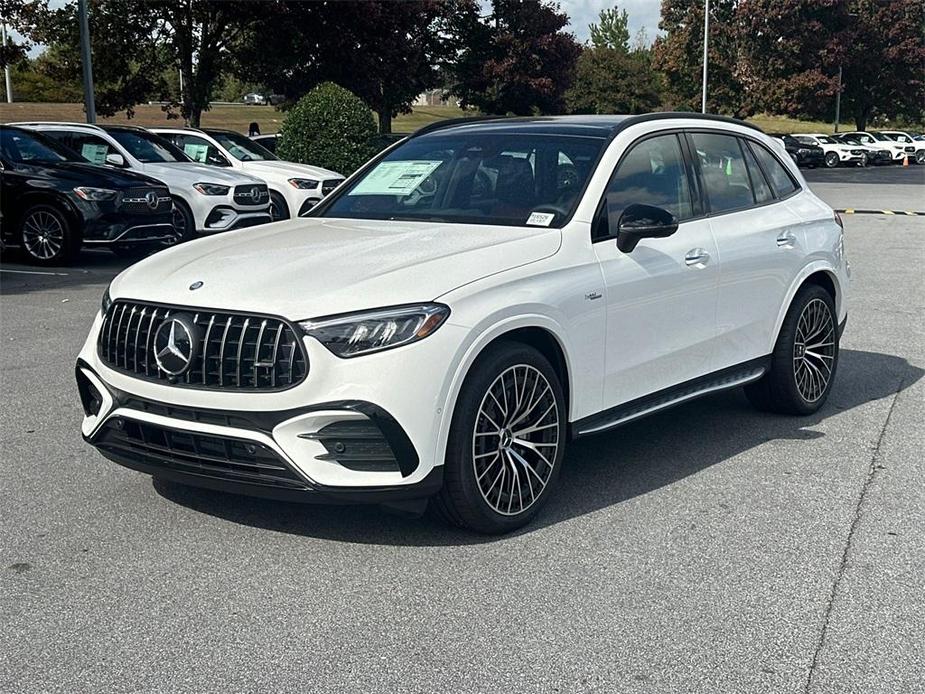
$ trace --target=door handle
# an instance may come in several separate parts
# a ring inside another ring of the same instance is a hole
[[[693,266],[704,265],[709,262],[711,256],[704,248],[696,248],[689,250],[685,256],[685,264],[688,266]]]
[[[797,239],[794,233],[787,231],[789,232],[784,232],[778,235],[776,241],[778,247],[785,248],[792,248],[796,245]]]

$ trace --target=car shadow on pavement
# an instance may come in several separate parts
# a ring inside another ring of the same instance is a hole
[[[925,372],[900,356],[842,349],[835,386],[825,407],[810,417],[789,417],[758,412],[751,407],[740,389],[707,397],[618,428],[611,432],[573,442],[567,450],[558,488],[535,520],[512,536],[539,531],[546,527],[606,508],[669,485],[771,440],[811,441],[826,436],[812,427],[840,413],[889,396],[919,380]],[[440,546],[498,542],[510,537],[483,536],[451,528],[432,518],[404,518],[375,507],[314,505],[270,501],[195,488],[155,479],[154,488],[162,496],[185,507],[236,523],[287,533],[346,542],[403,546]],[[771,465],[790,466],[786,458],[769,459]]]

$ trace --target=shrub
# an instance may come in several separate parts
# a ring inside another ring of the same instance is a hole
[[[349,91],[333,83],[327,82],[319,85],[299,100],[287,113],[281,128],[277,154],[283,159],[315,165],[348,175],[357,169],[376,152],[372,142],[377,132],[372,112],[362,100]]]

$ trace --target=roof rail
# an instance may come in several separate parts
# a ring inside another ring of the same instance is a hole
[[[688,119],[714,121],[722,122],[739,125],[764,133],[762,129],[756,125],[735,118],[714,114],[708,114],[692,112],[658,112],[629,116],[620,125],[620,130],[633,124],[657,120]]]
[[[86,127],[104,132],[104,129],[100,126],[95,124],[61,121],[27,121],[25,122],[16,122],[6,123],[9,125],[23,127],[30,127],[47,125],[56,126],[73,126]]]
[[[472,123],[506,119],[511,117],[503,116],[491,115],[489,116],[480,116],[460,117],[441,120],[430,123],[416,130],[409,135],[410,138],[416,137],[438,130],[458,125]]]

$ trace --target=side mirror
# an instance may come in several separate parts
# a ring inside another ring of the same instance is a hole
[[[106,164],[121,167],[125,167],[125,160],[121,154],[114,153],[106,154],[105,160]]]
[[[678,223],[676,219],[671,213],[664,209],[650,205],[640,204],[633,204],[625,208],[617,224],[617,246],[622,252],[630,253],[642,238],[663,238],[674,234],[678,228]]]

